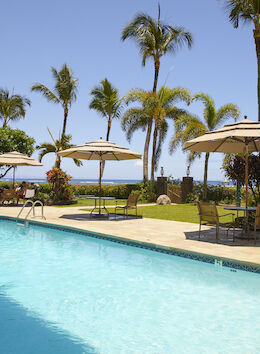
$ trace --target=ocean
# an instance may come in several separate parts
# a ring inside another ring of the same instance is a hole
[[[102,179],[102,184],[105,185],[129,184],[134,184],[139,182],[143,182],[141,180],[129,179]],[[98,184],[98,179],[93,179],[73,178],[70,180],[70,184],[86,185],[87,184]],[[36,178],[16,178],[17,183],[24,181],[32,183],[46,183],[46,179]],[[223,182],[219,181],[208,181],[208,184],[214,185],[223,184]],[[2,178],[1,181],[4,182],[12,182],[12,178]],[[232,184],[230,183],[226,183],[225,181],[225,185],[228,186]],[[193,181],[196,183],[200,182],[201,183],[204,181]]]

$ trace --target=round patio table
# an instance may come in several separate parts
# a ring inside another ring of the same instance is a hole
[[[250,232],[247,231],[246,223],[244,222],[242,226],[242,234],[236,237],[244,239],[247,238],[248,240],[252,238],[251,236],[250,238]],[[238,212],[240,211],[244,211],[244,220],[245,218],[246,207],[245,206],[241,207],[237,206],[228,206],[223,208],[226,210],[232,210],[237,211],[237,219],[238,217]],[[255,207],[249,207],[247,208],[250,213],[250,211],[252,212],[256,211],[257,208]]]
[[[113,197],[91,196],[86,196],[86,199],[91,199],[95,200],[95,205],[93,209],[92,209],[90,213],[91,217],[92,217],[93,212],[96,210],[98,210],[98,214],[93,214],[95,215],[102,216],[103,214],[101,212],[102,208],[106,213],[109,218],[109,212],[105,205],[106,200],[113,200],[117,198]],[[103,204],[102,206],[102,202],[103,200]]]

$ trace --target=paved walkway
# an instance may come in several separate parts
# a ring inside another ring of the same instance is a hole
[[[208,227],[203,227],[202,241],[198,242],[198,224],[180,222],[145,218],[129,219],[120,218],[111,220],[94,218],[90,219],[88,212],[81,211],[82,207],[72,207],[60,208],[49,206],[45,206],[44,210],[46,221],[41,220],[41,218],[35,218],[38,221],[73,227],[134,240],[141,242],[145,242],[170,248],[174,248],[206,254],[218,257],[223,257],[259,265],[260,267],[260,242],[255,246],[253,242],[237,240],[233,243],[231,239],[227,239],[226,233],[221,234],[219,244],[215,244],[215,230]],[[0,206],[0,215],[16,217],[21,207],[16,207]],[[27,215],[25,211],[23,216]]]

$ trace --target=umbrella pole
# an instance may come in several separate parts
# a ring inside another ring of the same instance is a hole
[[[99,198],[100,196],[99,201],[99,215],[101,212],[101,185],[102,169],[102,159],[100,159],[99,166],[100,164],[99,168],[100,166],[99,171]]]
[[[14,189],[15,177],[15,166],[13,166],[13,187]]]
[[[246,193],[246,230],[248,234],[248,238],[249,236],[249,231],[248,214],[248,145],[246,141],[245,153],[246,153],[245,170],[245,177]]]

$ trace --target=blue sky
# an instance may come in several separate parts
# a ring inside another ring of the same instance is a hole
[[[120,36],[122,29],[134,16],[137,12],[145,12],[153,17],[157,16],[157,1],[153,0],[98,0],[94,1],[82,0],[47,0],[43,1],[23,0],[25,1],[11,0],[1,3],[1,82],[0,86],[29,97],[33,103],[24,120],[9,125],[14,128],[23,129],[39,143],[50,140],[47,128],[48,126],[55,138],[59,136],[63,121],[63,107],[48,102],[40,94],[31,92],[30,88],[33,83],[40,82],[52,89],[54,83],[49,68],[52,66],[58,69],[66,62],[79,80],[77,101],[72,105],[68,119],[67,132],[72,134],[74,144],[80,144],[106,136],[106,121],[98,116],[96,112],[88,108],[90,100],[90,90],[106,77],[118,88],[121,96],[132,88],[152,89],[154,71],[152,61],[148,61],[145,67],[141,67],[141,58],[135,43],[129,40],[121,43]],[[181,25],[191,32],[194,38],[194,44],[191,50],[184,48],[175,54],[162,57],[158,88],[165,83],[172,88],[180,86],[190,89],[192,93],[205,92],[214,98],[217,108],[227,103],[238,104],[242,116],[247,115],[250,120],[257,120],[257,72],[255,48],[252,32],[252,25],[244,25],[235,30],[229,22],[223,6],[223,1],[213,0],[161,0],[161,19],[171,25]],[[170,156],[168,152],[169,141],[174,132],[172,123],[163,150],[159,166],[164,166],[165,174],[180,178],[186,174],[186,155],[180,150]],[[135,179],[142,179],[142,167],[133,161],[106,163],[104,178]],[[143,154],[145,134],[141,132],[135,133],[130,145],[127,141],[118,121],[113,121],[111,133],[111,141]],[[75,167],[71,159],[63,159],[61,167],[75,178],[97,178],[98,162],[85,162],[82,168]],[[54,155],[50,154],[43,159],[44,166],[39,168],[30,168],[20,167],[17,172],[17,177],[45,177],[45,173],[54,165]],[[220,180],[224,178],[220,168],[223,158],[223,154],[211,154],[209,164],[208,180]],[[196,179],[203,179],[204,157],[192,164],[191,175]],[[202,116],[203,108],[202,103],[193,103],[189,108],[190,112]],[[32,156],[37,158],[38,151]]]

